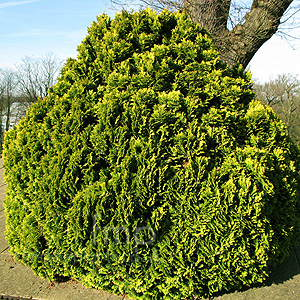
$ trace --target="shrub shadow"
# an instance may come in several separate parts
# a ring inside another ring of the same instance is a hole
[[[260,284],[254,284],[248,287],[244,287],[237,292],[245,292],[251,289],[256,288],[261,288],[263,287],[281,284],[291,279],[295,276],[300,274],[300,244],[294,248],[286,259],[280,264],[275,268],[269,277],[266,281]],[[213,299],[236,292],[236,290],[232,290],[230,291],[222,292],[214,294],[210,299]]]
[[[54,279],[54,282],[57,283],[65,283],[71,281],[73,280],[71,279],[73,278],[64,276],[58,275],[56,275]]]
[[[288,280],[292,279],[296,275],[300,274],[300,244],[292,250],[290,254],[281,264],[277,266],[271,274],[269,278],[265,281],[264,286],[270,286],[273,284],[281,284]]]

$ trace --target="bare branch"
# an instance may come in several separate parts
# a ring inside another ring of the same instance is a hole
[[[300,82],[297,76],[289,74],[283,74],[268,82],[263,85],[256,84],[254,87],[257,95],[260,101],[272,107],[282,120],[286,123],[287,129],[288,134],[291,135],[294,140],[298,142],[300,141],[300,134],[299,130],[294,130],[299,127],[300,97]]]
[[[62,62],[57,57],[52,54],[48,54],[44,57],[35,59],[34,57],[26,57],[23,61],[23,63],[17,66],[18,73],[19,89],[21,94],[26,97],[28,102],[31,103],[36,102],[40,98],[46,97],[48,94],[48,90],[56,81],[59,72],[62,66]]]

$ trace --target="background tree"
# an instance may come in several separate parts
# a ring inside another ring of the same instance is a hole
[[[255,84],[254,86],[258,99],[263,103],[271,106],[274,110],[285,123],[287,127],[287,131],[289,135],[293,138],[295,142],[300,143],[300,81],[297,76],[289,74],[283,74],[272,80],[264,84]]]
[[[24,58],[22,64],[17,66],[17,74],[19,85],[19,89],[20,93],[26,100],[28,104],[36,102],[39,98],[43,98],[48,95],[48,91],[50,87],[56,83],[56,80],[62,67],[62,62],[59,58],[51,53],[39,58],[29,57]]]
[[[226,62],[232,67],[237,64],[241,64],[246,67],[259,48],[279,30],[279,27],[288,22],[292,23],[294,17],[299,8],[297,5],[291,6],[292,2],[296,3],[296,1],[290,0],[247,0],[243,1],[225,0],[141,0],[137,2],[143,7],[149,6],[157,10],[161,10],[165,8],[172,10],[181,10],[186,12],[192,20],[198,23],[209,31],[220,53],[222,60]],[[127,4],[125,0],[111,0],[112,3],[123,6]],[[132,1],[128,2],[132,5]]]
[[[3,69],[0,73],[1,99],[0,103],[1,107],[1,142],[2,140],[2,133],[8,130],[10,126],[12,114],[12,107],[14,103],[18,101],[17,95],[16,90],[17,92],[17,83],[18,85],[16,74],[13,70],[9,69]]]
[[[0,69],[0,120],[1,124],[0,133],[0,143],[2,146],[3,138],[3,134],[10,129],[24,116],[26,111],[30,104],[35,102],[40,98],[47,96],[49,88],[56,83],[57,76],[58,76],[62,66],[62,61],[52,54],[48,54],[40,58],[26,57],[21,64],[14,68]]]
[[[0,151],[2,150],[3,138],[3,131],[2,114],[4,105],[3,100],[5,88],[2,81],[2,78],[1,69],[0,74]]]

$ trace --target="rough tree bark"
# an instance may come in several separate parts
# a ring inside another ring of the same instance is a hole
[[[149,6],[158,9],[169,8],[175,10],[180,9],[186,12],[192,20],[198,23],[209,31],[212,36],[221,56],[222,60],[232,67],[238,64],[242,64],[245,68],[252,58],[262,45],[276,33],[281,22],[280,20],[289,7],[293,0],[254,0],[250,9],[243,18],[243,21],[236,25],[230,30],[227,25],[230,17],[230,10],[233,0],[140,0],[144,6]],[[115,3],[120,4],[122,0],[110,0]]]
[[[227,21],[229,17],[229,13],[231,0],[184,0],[184,9],[191,18],[209,31],[212,36],[217,47],[220,52],[221,59],[226,62],[231,66],[239,63],[246,67],[254,55],[262,45],[276,33],[280,24],[280,19],[293,0],[254,0],[251,9],[246,15],[243,24],[238,24],[231,30],[227,30]]]

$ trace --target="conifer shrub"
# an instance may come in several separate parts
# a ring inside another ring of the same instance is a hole
[[[264,281],[275,266],[284,259],[299,237],[300,210],[299,203],[299,151],[287,135],[285,126],[271,109],[254,100],[250,76],[240,68],[231,70],[222,62],[209,34],[182,14],[165,11],[158,15],[149,9],[136,13],[121,12],[111,19],[103,13],[91,26],[86,37],[78,48],[78,58],[67,60],[57,84],[49,90],[49,95],[30,107],[26,115],[17,126],[6,134],[4,146],[5,178],[7,185],[5,204],[6,234],[14,258],[32,268],[39,276],[53,280],[58,276],[67,276],[80,281],[86,285],[115,293],[125,293],[135,299],[192,299],[196,296],[207,296]]]

